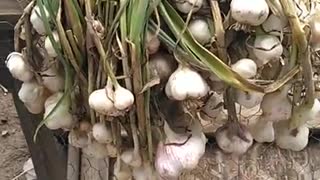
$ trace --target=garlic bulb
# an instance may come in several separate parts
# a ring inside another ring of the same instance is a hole
[[[235,91],[235,101],[239,104],[247,108],[252,108],[261,103],[262,100],[264,95],[263,93],[255,92],[247,92],[237,89]]]
[[[276,122],[277,121],[286,120],[290,118],[292,110],[292,105],[290,101],[287,96],[288,88],[284,87],[282,90],[267,94],[263,97],[261,104],[261,109],[262,109],[265,120],[270,121]]]
[[[112,140],[112,136],[111,129],[108,127],[103,123],[96,123],[95,125],[94,123],[92,130],[92,134],[95,139],[98,143],[111,143],[113,139]]]
[[[157,178],[155,173],[153,169],[149,164],[145,162],[144,164],[143,162],[143,165],[139,167],[133,168],[133,174],[132,172],[134,179],[139,180],[156,180]]]
[[[127,150],[123,152],[122,152],[121,156],[121,160],[128,165],[134,167],[140,167],[142,163],[142,159],[139,153],[140,152],[135,151],[135,149],[129,149]]]
[[[244,58],[237,61],[237,62],[231,65],[231,69],[236,72],[241,76],[246,79],[254,77],[257,73],[257,67],[256,63],[252,60],[247,58]]]
[[[38,34],[42,35],[46,34],[46,31],[44,23],[41,16],[40,8],[37,6],[36,6],[32,9],[30,17],[30,22]],[[43,6],[45,13],[46,17],[43,17],[49,19],[49,13],[45,7]]]
[[[103,159],[108,157],[108,152],[106,146],[103,144],[101,144],[95,141],[92,141],[89,145],[82,149],[83,153],[84,153],[90,157],[98,159]]]
[[[113,173],[115,177],[115,180],[130,180],[132,176],[132,172],[129,166],[121,161],[120,157],[118,155],[118,157],[114,165],[114,169]]]
[[[311,31],[311,35],[310,40],[309,42],[314,51],[319,51],[320,49],[320,25],[319,12],[313,14],[308,21],[309,26]]]
[[[171,75],[166,85],[165,90],[167,96],[172,99],[179,100],[183,100],[187,98],[200,98],[204,96],[208,93],[209,89],[209,87],[206,82],[201,76],[200,74],[193,70],[188,67],[185,67],[181,65],[179,65],[178,69]]]
[[[49,56],[49,57],[53,58],[57,57],[57,53],[54,48],[49,37],[50,36],[47,36],[44,43],[44,46]],[[59,35],[57,31],[53,31],[55,32],[52,32],[53,37],[56,43],[59,43]]]
[[[312,107],[306,107],[304,104],[295,109],[292,115],[289,127],[292,128],[300,127],[302,125],[306,124],[307,127],[317,127],[319,124],[320,107],[320,103],[318,99],[314,99],[314,103]]]
[[[215,133],[216,141],[218,145],[223,151],[227,153],[231,153],[235,155],[241,155],[245,153],[251,146],[253,142],[253,138],[249,131],[248,131],[247,127],[239,123],[234,123],[230,122],[218,128],[216,132]]]
[[[271,14],[266,21],[265,20],[261,27],[267,33],[271,35],[280,36],[282,32],[283,32],[285,27],[287,26],[288,22],[284,17],[279,17],[273,14]]]
[[[255,1],[249,0],[232,0],[230,4],[230,10],[232,18],[234,19],[241,24],[246,24],[252,26],[257,26],[262,24],[267,18],[269,14],[269,9],[268,5],[265,0],[253,0]]]
[[[209,25],[205,19],[193,19],[195,20],[191,20],[188,26],[188,28],[190,32],[197,42],[198,42],[203,45],[210,43],[212,36],[212,34],[209,28]]]
[[[177,134],[170,129],[169,125],[165,121],[164,127],[165,133],[167,138],[165,142],[159,142],[156,155],[155,162],[155,167],[160,177],[164,179],[177,179],[180,174],[185,170],[192,170],[197,166],[200,159],[205,153],[205,145],[207,140],[201,129],[201,125],[197,122],[193,122],[191,129],[191,135],[185,135]]]
[[[283,47],[278,37],[271,35],[257,35],[254,42],[254,47],[253,52],[257,59],[256,58],[257,61],[256,62],[258,66],[261,66],[267,63],[272,60],[279,60],[283,52]]]
[[[186,13],[188,13],[192,10],[193,12],[197,12],[201,7],[203,3],[203,0],[175,0],[175,3],[176,7],[180,12],[188,14]]]
[[[134,97],[132,93],[132,92],[127,89],[122,87],[123,86],[118,85],[115,89],[113,100],[114,100],[114,106],[119,110],[125,110],[129,108],[133,105],[134,101]]]
[[[275,134],[273,124],[273,122],[264,120],[262,115],[259,119],[258,117],[255,122],[251,123],[250,124],[249,128],[252,135],[255,141],[262,143],[267,142],[273,142],[275,138]]]
[[[33,74],[30,70],[25,62],[22,54],[17,52],[12,52],[7,56],[6,65],[10,72],[13,77],[21,81],[29,81],[33,78]]]
[[[57,104],[61,98],[62,98],[63,94],[62,92],[57,92],[49,97],[45,102],[45,110],[44,117],[48,119],[47,120],[45,123],[45,124],[49,129],[54,130],[61,128],[65,129],[69,129],[72,127],[74,120],[73,122],[73,117],[71,113],[70,112],[69,107],[67,102],[63,102],[58,106],[54,112],[53,111],[49,117],[47,117],[49,114]]]
[[[46,70],[42,72],[41,71],[42,82],[44,86],[52,92],[54,93],[56,92],[63,91],[65,83],[65,80],[63,76],[59,71],[57,67],[54,65],[52,65]]]
[[[275,141],[278,146],[283,149],[286,149],[296,151],[300,151],[304,149],[307,146],[309,137],[309,128],[308,128],[304,125],[301,126],[296,129],[290,131],[288,126],[289,122],[288,119],[287,121],[281,121],[275,124]]]
[[[150,58],[149,65],[149,70],[152,75],[152,77],[158,77],[160,78],[160,82],[166,82],[170,76],[175,70],[176,68],[176,64],[172,56],[168,54],[164,53],[158,53],[156,54]]]
[[[70,144],[75,147],[79,148],[83,148],[87,146],[88,146],[89,142],[89,138],[87,133],[85,132],[81,132],[81,131],[77,129],[73,129],[69,132],[68,139],[69,144]]]
[[[44,87],[40,85],[34,80],[29,82],[24,82],[21,87],[18,93],[19,98],[24,104],[28,110],[30,112],[34,114],[38,114],[42,112],[43,112],[46,99],[48,95]]]
[[[113,111],[115,110],[114,105],[112,101],[107,97],[106,90],[104,89],[99,89],[92,92],[89,97],[89,104],[90,108],[91,108],[97,112],[101,114],[107,115]]]
[[[149,54],[155,54],[159,49],[160,45],[160,41],[158,37],[153,33],[149,31],[147,31],[145,39],[145,43]]]

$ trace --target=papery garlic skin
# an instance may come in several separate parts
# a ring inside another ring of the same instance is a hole
[[[46,34],[46,31],[44,23],[41,17],[41,12],[39,6],[36,6],[32,9],[30,17],[30,22],[38,34],[42,35]],[[49,18],[49,13],[45,7],[43,6],[45,13],[46,17],[44,18]]]
[[[63,76],[59,71],[54,65],[52,65],[46,70],[42,72],[41,71],[42,81],[43,85],[49,90],[54,93],[61,91],[63,91],[65,83],[65,80]]]
[[[251,123],[250,124],[249,128],[252,135],[255,141],[262,143],[267,142],[273,142],[275,138],[275,134],[273,124],[273,122],[264,120],[262,115],[255,122]]]
[[[257,59],[256,60],[257,65],[260,66],[261,66],[268,63],[269,61],[274,60],[279,60],[283,52],[283,47],[278,37],[271,35],[257,35],[254,42],[254,47],[253,52]]]
[[[220,117],[221,116],[223,112],[222,113],[223,107],[223,99],[222,95],[216,94],[218,93],[213,93],[208,100],[207,100],[205,105],[201,107],[200,116],[202,120],[209,121],[213,121]]]
[[[98,143],[110,143],[112,142],[112,138],[111,129],[106,127],[107,126],[103,123],[96,123],[95,125],[94,123],[92,130],[92,134],[95,139]]]
[[[289,130],[288,123],[288,121],[281,121],[275,124],[275,126],[276,133],[275,134],[275,141],[277,145],[278,146],[283,149],[286,149],[296,151],[300,151],[304,149],[307,146],[309,138],[309,128],[308,128],[304,125],[301,126],[296,129],[292,130]]]
[[[209,28],[209,25],[206,20],[202,19],[193,19],[195,20],[191,20],[188,26],[188,28],[190,32],[196,41],[203,45],[204,45],[210,42],[211,40],[212,34]]]
[[[206,95],[209,91],[209,87],[206,82],[201,76],[200,74],[190,68],[179,65],[178,69],[170,76],[165,88],[166,95],[170,98],[177,100],[184,100],[187,98],[200,98]]]
[[[28,110],[30,112],[34,114],[38,114],[42,112],[43,112],[44,108],[45,100],[46,102],[47,94],[45,88],[39,84],[34,80],[35,81],[25,82],[23,83],[18,93],[19,98],[24,104]]]
[[[170,54],[162,53],[157,53],[150,58],[149,65],[149,70],[152,77],[152,78],[159,77],[160,79],[160,83],[165,82],[167,81],[171,74],[175,71],[176,67],[175,61],[174,60]]]
[[[134,96],[131,91],[127,90],[129,89],[124,88],[119,85],[120,86],[116,87],[114,94],[114,99],[113,97],[114,102],[114,106],[119,110],[125,110],[129,108],[133,105],[134,101]]]
[[[148,53],[151,54],[155,54],[159,49],[160,45],[160,41],[158,37],[153,33],[149,31],[147,31],[145,39],[145,43],[148,50]]]
[[[279,36],[283,33],[284,29],[288,24],[288,20],[283,17],[279,17],[273,14],[271,14],[267,19],[261,26],[263,30],[267,33],[272,35]]]
[[[16,52],[12,52],[7,56],[6,65],[10,72],[13,77],[19,80],[24,82],[29,81],[31,81],[33,77],[33,74],[28,67],[23,58],[23,55],[20,53]]]
[[[318,99],[315,99],[314,102],[314,104],[311,110],[310,111],[309,117],[304,117],[307,118],[306,125],[309,128],[314,128],[319,127],[320,123],[320,103]]]
[[[253,78],[257,73],[257,67],[256,63],[252,60],[247,58],[244,58],[237,61],[237,62],[231,65],[231,69],[236,72],[241,76],[246,79]]]
[[[61,128],[66,129],[70,129],[74,123],[72,115],[70,112],[69,107],[65,102],[60,103],[60,104],[52,114],[48,117],[47,117],[51,111],[52,111],[59,101],[62,98],[63,94],[62,92],[57,92],[49,97],[45,102],[45,109],[44,118],[47,118],[45,124],[49,129],[54,130]]]
[[[101,114],[107,115],[114,110],[114,105],[112,101],[107,97],[106,90],[104,89],[99,89],[92,92],[89,97],[89,104],[90,108],[91,108],[97,112]]]
[[[310,40],[309,42],[314,51],[319,51],[320,49],[320,25],[319,12],[318,12],[314,14],[309,18],[308,22],[311,32]]]
[[[49,57],[53,58],[57,57],[57,53],[54,48],[49,37],[50,36],[47,36],[44,43],[44,46],[49,56]],[[55,32],[52,32],[53,37],[56,43],[59,43],[59,35],[57,31],[53,31]]]
[[[134,167],[140,167],[142,164],[142,159],[139,153],[138,152],[134,152],[134,149],[130,149],[128,150],[127,150],[123,152],[122,152],[121,156],[121,160],[128,165]]]
[[[198,11],[201,7],[203,3],[203,0],[175,0],[175,4],[177,9],[181,12],[186,14],[190,12],[192,9],[193,13]]]
[[[261,102],[263,98],[264,94],[259,92],[245,92],[241,90],[237,89],[235,91],[235,101],[239,104],[247,108],[252,108],[261,103]]]
[[[108,157],[108,152],[106,146],[103,144],[101,144],[95,141],[91,141],[93,142],[87,146],[86,147],[82,149],[83,153],[85,153],[87,156],[92,157],[98,159],[103,159]]]
[[[265,0],[253,0],[255,1],[249,0],[232,0],[230,4],[230,10],[232,18],[236,20],[238,22],[242,24],[247,24],[253,26],[257,26],[263,23],[267,18],[269,14],[269,9],[268,5]]]

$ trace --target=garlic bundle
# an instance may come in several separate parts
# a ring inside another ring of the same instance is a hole
[[[175,0],[175,3],[176,7],[180,12],[188,14],[186,13],[189,13],[192,9],[192,12],[197,12],[201,7],[203,3],[203,0]]]
[[[155,54],[158,50],[160,46],[160,41],[158,37],[153,33],[149,31],[147,31],[145,39],[145,43],[149,54]]]
[[[231,69],[236,72],[241,76],[246,79],[253,78],[257,73],[257,67],[256,63],[252,60],[247,58],[244,58],[237,61],[237,62],[231,65]]]
[[[206,138],[204,134],[202,133],[200,125],[198,122],[194,122],[191,128],[191,135],[185,135],[177,134],[170,129],[170,128],[166,121],[164,125],[164,130],[167,138],[165,142],[159,142],[156,155],[155,162],[155,167],[160,177],[164,179],[177,179],[182,172],[186,170],[191,170],[195,168],[198,164],[200,158],[204,155],[205,151]]]
[[[231,153],[236,156],[244,154],[251,146],[253,142],[253,138],[246,126],[237,122],[228,122],[228,123],[218,128],[215,133],[216,141],[218,145],[223,151],[227,153]]]
[[[289,121],[287,120],[285,121],[281,121],[275,124],[275,141],[278,146],[283,149],[286,149],[296,151],[300,151],[304,149],[307,146],[309,137],[309,128],[308,128],[304,125],[301,126],[296,129],[290,130],[289,127]]]
[[[41,71],[42,82],[44,86],[52,92],[55,93],[61,91],[63,91],[65,83],[65,80],[63,76],[56,66],[55,65],[51,65],[48,69],[42,72]]]
[[[39,6],[36,6],[32,9],[30,17],[30,22],[38,34],[42,35],[46,34],[46,31],[44,23],[41,16],[41,12]],[[46,6],[43,6],[45,13],[46,17],[43,17],[49,19],[49,13],[45,7]]]
[[[113,103],[107,96],[106,90],[104,89],[100,89],[93,91],[90,95],[88,100],[90,108],[91,108],[97,112],[101,114],[107,115],[111,113],[111,112],[115,110]]]
[[[7,56],[6,65],[10,72],[13,77],[21,81],[25,81],[23,82],[29,81],[33,78],[33,74],[30,70],[25,62],[22,54],[17,52],[12,52]]]
[[[37,83],[34,79],[33,81],[28,82],[24,82],[21,87],[18,93],[19,98],[24,104],[28,111],[34,114],[38,114],[42,112],[43,112],[46,99],[48,97],[48,93],[47,93],[45,88]]]
[[[253,26],[258,26],[262,24],[267,18],[269,14],[269,9],[268,5],[265,0],[253,0],[255,1],[249,0],[232,0],[230,4],[230,10],[232,18],[236,20],[238,23]]]
[[[288,91],[288,87],[284,87],[284,88],[279,91],[279,90],[272,93],[266,94],[263,98],[261,104],[261,109],[262,109],[265,120],[270,121],[276,122],[277,121],[286,120],[290,118],[292,110],[292,106],[290,101],[287,96]]]
[[[176,68],[176,64],[174,60],[171,55],[163,53],[157,53],[150,58],[149,65],[149,70],[152,76],[152,79],[154,76],[160,78],[160,82],[166,82],[170,76],[175,70]]]
[[[90,157],[97,158],[95,159],[100,159],[107,158],[109,154],[107,149],[105,145],[106,144],[103,144],[99,143],[94,140],[90,143],[90,144],[82,149],[83,153],[84,153]]]
[[[50,36],[47,36],[44,43],[44,46],[49,56],[49,57],[53,58],[57,57],[57,53],[54,48],[49,37]],[[55,32],[52,32],[53,37],[56,43],[59,43],[59,35],[57,31],[53,31]]]
[[[118,156],[116,161],[114,165],[114,168],[113,173],[115,177],[115,180],[130,180],[132,176],[132,172],[129,166],[123,162],[122,161],[119,156]]]
[[[265,32],[271,35],[280,36],[283,32],[285,27],[287,26],[288,22],[284,17],[279,17],[273,14],[271,14],[267,19],[261,26],[264,31]]]
[[[48,117],[49,114],[57,104],[61,98],[62,98],[63,94],[62,92],[57,92],[49,97],[45,102],[45,110],[44,117],[47,118],[45,124],[49,129],[54,130],[61,128],[66,129],[70,129],[74,123],[72,114],[70,113],[68,100],[63,100],[60,104],[56,109],[56,110],[52,112],[50,116]]]
[[[269,121],[265,121],[267,120],[263,119],[263,116],[261,116],[254,121],[256,122],[250,123],[249,129],[255,141],[262,143],[267,142],[273,142],[275,138],[275,134],[273,124],[273,122]]]
[[[239,104],[247,108],[252,108],[260,104],[263,98],[264,94],[259,92],[247,92],[237,89],[235,91],[235,101]]]
[[[96,123],[95,125],[94,123],[92,130],[92,134],[96,141],[100,143],[111,143],[113,139],[112,140],[112,136],[111,129],[108,127],[103,123]]]
[[[165,90],[167,96],[172,99],[179,100],[184,100],[188,98],[200,98],[204,96],[208,93],[209,89],[209,87],[206,82],[201,76],[200,74],[190,68],[185,66],[179,65],[179,66],[175,72],[171,75],[166,85]]]
[[[257,65],[260,66],[261,66],[268,63],[269,61],[274,60],[279,60],[283,52],[283,47],[278,37],[271,35],[257,35],[254,42],[253,52],[257,59],[256,60]]]
[[[191,20],[188,26],[188,28],[190,32],[197,42],[198,42],[203,45],[204,45],[211,42],[212,34],[210,30],[209,25],[205,19],[193,19],[195,20]]]

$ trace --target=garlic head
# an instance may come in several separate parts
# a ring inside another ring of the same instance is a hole
[[[6,65],[9,70],[11,74],[14,78],[24,82],[32,80],[33,76],[33,74],[30,70],[25,62],[22,54],[17,52],[12,52],[7,56]]]
[[[95,139],[98,143],[111,143],[113,139],[112,138],[111,129],[107,127],[104,123],[96,123],[95,125],[94,123],[92,130],[92,134]]]
[[[149,31],[147,31],[145,39],[145,43],[149,54],[155,54],[159,49],[160,45],[160,41],[158,37],[153,33]]]
[[[46,31],[44,23],[41,17],[41,14],[39,6],[36,5],[32,10],[31,13],[30,18],[30,22],[38,34],[42,35],[46,34]],[[43,6],[45,13],[46,17],[45,18],[49,19],[49,13],[45,7]]]
[[[235,91],[235,101],[239,104],[247,108],[252,108],[256,106],[261,103],[261,102],[263,98],[264,94],[259,92],[247,92],[237,89]]]
[[[42,72],[41,71],[42,82],[44,86],[52,92],[55,93],[61,91],[63,91],[65,83],[65,80],[63,75],[59,72],[58,68],[54,65],[52,65],[46,70]]]
[[[246,79],[253,78],[257,73],[257,67],[256,63],[252,60],[247,58],[244,58],[237,61],[237,62],[231,65],[231,69],[236,72],[241,76]]]
[[[114,106],[119,110],[125,110],[129,108],[133,105],[134,101],[134,96],[131,91],[127,90],[129,89],[123,88],[123,87],[119,85],[120,86],[116,87],[114,94],[114,99],[113,97],[114,102]]]
[[[181,12],[186,14],[190,12],[192,9],[192,12],[197,12],[201,7],[203,3],[203,0],[175,0],[175,4],[177,9]]]
[[[112,101],[107,97],[106,90],[104,89],[99,89],[92,92],[89,97],[89,104],[90,108],[91,108],[97,112],[101,114],[107,115],[114,110],[114,105]]]
[[[195,20],[191,20],[188,26],[188,28],[190,32],[196,41],[203,45],[210,43],[212,35],[212,34],[209,28],[209,25],[206,20],[202,19],[193,19]]]
[[[50,36],[47,36],[44,43],[44,46],[49,56],[49,57],[53,58],[57,57],[57,53],[54,48],[49,37]],[[52,32],[53,37],[56,43],[59,43],[59,35],[57,31],[53,31],[55,32]]]
[[[251,123],[250,124],[249,128],[252,135],[255,141],[262,143],[267,142],[273,142],[275,138],[275,134],[274,130],[273,123],[272,121],[266,121],[264,118],[263,120],[263,116],[258,117],[255,122]]]

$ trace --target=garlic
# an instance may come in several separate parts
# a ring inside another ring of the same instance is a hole
[[[158,77],[160,78],[160,82],[166,82],[170,76],[175,70],[176,68],[176,64],[174,60],[171,55],[163,53],[158,53],[156,54],[150,58],[149,65],[149,70],[152,75],[152,77]]]
[[[58,106],[54,112],[51,112],[56,105],[63,96],[63,92],[57,92],[49,97],[45,102],[45,110],[44,117],[47,118],[45,124],[49,129],[54,130],[61,128],[65,129],[69,129],[72,127],[74,120],[73,122],[73,117],[71,113],[70,112],[67,100],[62,101],[59,106]],[[49,115],[50,112],[52,114],[48,117],[46,117]]]
[[[38,114],[42,112],[43,112],[46,99],[48,95],[44,87],[40,85],[34,80],[29,82],[24,82],[21,87],[18,93],[19,98],[24,104],[28,110],[30,112],[34,114]]]
[[[227,153],[231,153],[236,156],[244,154],[251,146],[253,142],[253,138],[246,126],[237,122],[228,122],[228,123],[218,128],[216,132],[215,133],[216,141],[218,145],[223,151]]]
[[[118,156],[116,161],[114,165],[114,170],[113,175],[114,173],[115,179],[113,180],[130,180],[132,176],[132,173],[130,167],[126,164],[122,162],[119,156]]]
[[[242,24],[246,24],[252,26],[258,26],[262,24],[267,18],[269,14],[269,9],[268,5],[265,0],[253,0],[255,1],[249,0],[232,0],[230,4],[230,10],[232,18],[236,20],[238,23]]]
[[[200,74],[193,70],[188,67],[185,67],[181,65],[179,65],[178,69],[170,76],[165,88],[166,95],[170,98],[172,99],[179,100],[183,100],[187,98],[200,98],[204,96],[208,93],[209,89],[209,87],[206,82],[201,76]]]
[[[259,67],[267,63],[272,60],[279,60],[283,52],[283,47],[278,37],[271,35],[259,35],[255,37],[253,52],[257,59],[256,58],[256,62]]]
[[[25,41],[26,39],[25,32],[26,34],[24,25],[21,25],[21,30],[19,36],[20,39]]]
[[[235,91],[235,101],[239,104],[247,108],[252,108],[261,103],[261,102],[263,98],[264,94],[259,92],[247,92],[237,89]]]
[[[206,20],[202,19],[193,19],[195,20],[191,20],[188,26],[188,28],[190,32],[197,42],[198,42],[203,45],[210,43],[212,36],[212,34],[209,28],[209,25]]]
[[[160,41],[158,37],[153,33],[149,31],[147,31],[145,39],[145,43],[149,54],[155,54],[159,49],[160,45]]]
[[[293,113],[291,119],[290,123],[289,128],[294,128],[299,127],[302,125],[306,124],[306,126],[311,128],[313,127],[317,127],[319,124],[320,107],[320,103],[318,99],[314,99],[314,103],[312,107],[311,108],[306,106],[303,104],[296,108]]]
[[[24,58],[22,54],[17,52],[12,52],[7,56],[6,65],[10,72],[13,77],[21,81],[25,81],[23,82],[29,81],[33,78],[33,74],[28,67],[24,60]]]
[[[123,86],[117,85],[119,86],[115,87],[114,97],[113,97],[115,109],[116,107],[119,110],[125,110],[129,108],[133,105],[134,101],[134,96],[131,91],[128,90],[128,89],[121,87]]]
[[[289,122],[288,120],[286,121],[281,121],[275,124],[275,141],[278,146],[283,149],[286,149],[296,151],[300,151],[304,149],[307,146],[309,137],[309,128],[308,128],[304,125],[301,126],[296,129],[292,130],[289,130]]]
[[[57,57],[57,53],[54,48],[49,37],[50,36],[47,36],[44,43],[44,46],[49,56],[49,57],[53,58]],[[59,43],[59,35],[57,31],[53,31],[55,32],[52,32],[53,37],[56,43]]]
[[[111,143],[107,143],[109,144],[106,144],[106,147],[108,152],[108,156],[112,158],[116,158],[117,156],[117,149],[115,145]]]
[[[272,93],[266,94],[263,98],[261,104],[261,109],[262,109],[265,120],[270,121],[276,122],[277,121],[286,120],[290,118],[292,110],[292,106],[290,101],[287,96],[288,89],[289,88],[285,87],[279,91],[276,91]]]
[[[96,123],[95,125],[94,123],[92,130],[92,134],[95,139],[98,143],[111,143],[113,139],[112,140],[112,136],[111,129],[108,127],[103,123]]]
[[[40,8],[37,6],[36,6],[32,9],[30,17],[30,21],[33,27],[36,31],[38,34],[43,35],[47,32],[46,31],[44,23],[41,16]],[[43,6],[45,13],[46,17],[43,17],[49,19],[49,13],[45,7]]]
[[[255,122],[251,123],[249,128],[252,135],[255,141],[262,143],[267,142],[273,142],[275,138],[275,134],[273,126],[273,122],[269,121],[265,121],[267,120],[263,119],[263,116],[258,117]]]
[[[41,71],[42,82],[44,86],[52,92],[54,93],[56,92],[63,91],[65,83],[65,80],[63,76],[55,65],[51,65],[48,69],[42,72]]]
[[[171,130],[166,121],[164,125],[164,130],[167,138],[166,138],[165,142],[159,142],[156,155],[155,162],[155,167],[160,177],[164,179],[177,179],[180,174],[185,170],[192,170],[197,166],[200,159],[205,153],[205,145],[207,140],[201,129],[201,125],[195,119],[191,127],[191,135],[187,135],[177,134]]]
[[[257,73],[257,67],[256,63],[252,60],[247,58],[244,58],[237,61],[237,62],[231,65],[231,69],[236,72],[241,76],[246,79],[253,78]]]
[[[143,162],[143,165],[139,167],[133,168],[133,175],[134,179],[139,180],[156,180],[157,178],[155,173],[152,167],[149,163],[145,162],[144,164]]]
[[[89,145],[82,149],[83,153],[84,153],[90,157],[98,159],[103,159],[108,157],[108,152],[106,146],[103,144],[101,144],[95,141],[92,141]]]
[[[280,36],[282,32],[283,34],[284,28],[288,25],[288,21],[287,19],[283,17],[279,17],[273,14],[271,14],[266,21],[265,20],[261,27],[267,33],[271,35]]]
[[[107,97],[106,90],[104,89],[99,89],[92,92],[89,97],[89,104],[90,108],[91,108],[97,112],[101,114],[107,115],[113,111],[115,110],[114,105],[112,101]]]
[[[140,167],[142,163],[142,159],[139,153],[139,151],[134,151],[137,149],[129,149],[127,150],[123,152],[122,152],[121,156],[121,160],[128,165],[134,167]]]
[[[89,142],[88,134],[85,132],[81,132],[81,131],[77,129],[73,129],[69,132],[68,139],[69,144],[75,147],[79,148],[83,148],[87,146],[88,146]]]
[[[320,25],[319,12],[314,14],[313,14],[308,21],[309,27],[311,31],[311,36],[309,42],[314,51],[319,51],[320,49],[320,42],[319,44],[320,36]]]
[[[186,13],[189,13],[192,9],[192,12],[197,12],[201,7],[203,3],[203,0],[175,0],[175,3],[176,7],[180,12],[188,14]]]

